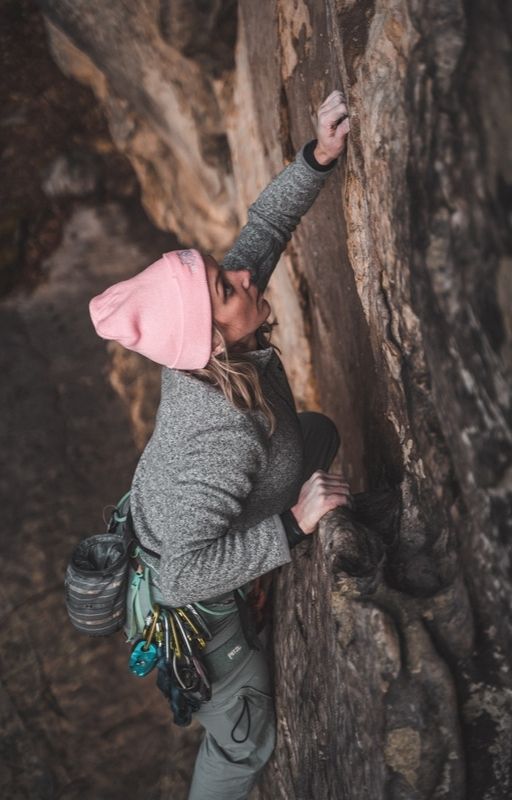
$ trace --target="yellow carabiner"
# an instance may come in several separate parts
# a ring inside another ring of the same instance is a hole
[[[190,619],[186,612],[185,612],[183,608],[179,607],[175,609],[180,616],[184,619],[195,634],[199,633],[198,629],[195,625]]]
[[[170,625],[171,625],[173,643],[172,644],[172,648],[174,651],[177,658],[180,659],[181,657],[181,650],[176,630],[175,623],[172,613],[168,613]]]
[[[189,626],[195,635],[197,641],[201,649],[205,647],[206,643],[205,639],[201,637],[200,632],[196,625],[192,622],[190,618],[183,608],[179,607],[175,609],[179,615]]]
[[[156,627],[160,614],[160,609],[158,604],[154,604],[152,608],[153,619],[152,620],[148,631],[147,636],[144,637],[146,641],[142,648],[142,649],[146,651],[148,650],[155,633]]]

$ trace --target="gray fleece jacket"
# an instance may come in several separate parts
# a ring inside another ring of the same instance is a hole
[[[235,409],[217,388],[179,370],[162,368],[161,398],[154,431],[139,461],[132,484],[130,503],[135,530],[142,546],[161,554],[159,559],[144,555],[144,560],[152,567],[158,587],[169,605],[174,606],[208,599],[230,591],[291,560],[289,547],[280,514],[296,503],[302,483],[303,443],[294,401],[282,363],[271,346],[247,353],[260,372],[262,388],[275,413],[277,426],[272,438],[268,438],[268,425],[261,412],[245,412]],[[315,164],[309,142],[249,207],[247,223],[221,265],[227,270],[250,269],[259,288],[263,291],[295,227],[316,198],[329,171]]]

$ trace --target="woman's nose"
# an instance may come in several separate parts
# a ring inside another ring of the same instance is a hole
[[[250,286],[251,282],[251,272],[248,270],[240,270],[241,276],[241,280],[243,288],[247,290]]]

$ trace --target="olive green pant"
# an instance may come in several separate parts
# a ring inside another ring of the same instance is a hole
[[[263,643],[260,651],[252,651],[227,676],[212,684],[212,699],[206,703],[193,715],[206,729],[196,759],[188,800],[245,800],[256,783],[275,746],[276,728],[273,694]],[[304,462],[303,483],[318,469],[328,470],[337,452],[340,441],[335,426],[328,417],[315,412],[302,412],[299,416],[304,438]],[[225,625],[240,624],[237,612],[230,623],[220,622],[208,647],[209,653],[215,649],[217,637],[220,645],[226,638]],[[266,635],[262,631],[260,639]]]
[[[197,756],[188,800],[240,800],[247,797],[274,748],[275,742],[275,725],[273,700],[268,668],[262,643],[260,651],[253,650],[229,675],[212,685],[212,699],[205,703],[193,716],[206,728]]]

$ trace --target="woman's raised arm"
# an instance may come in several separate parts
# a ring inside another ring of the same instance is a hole
[[[261,292],[265,289],[279,258],[301,218],[311,206],[318,195],[327,177],[333,170],[338,157],[344,149],[349,126],[346,103],[341,92],[335,91],[329,95],[318,110],[316,125],[317,138],[305,144],[297,154],[294,161],[277,175],[249,208],[247,222],[234,245],[224,258],[222,266],[226,270],[249,269]]]

